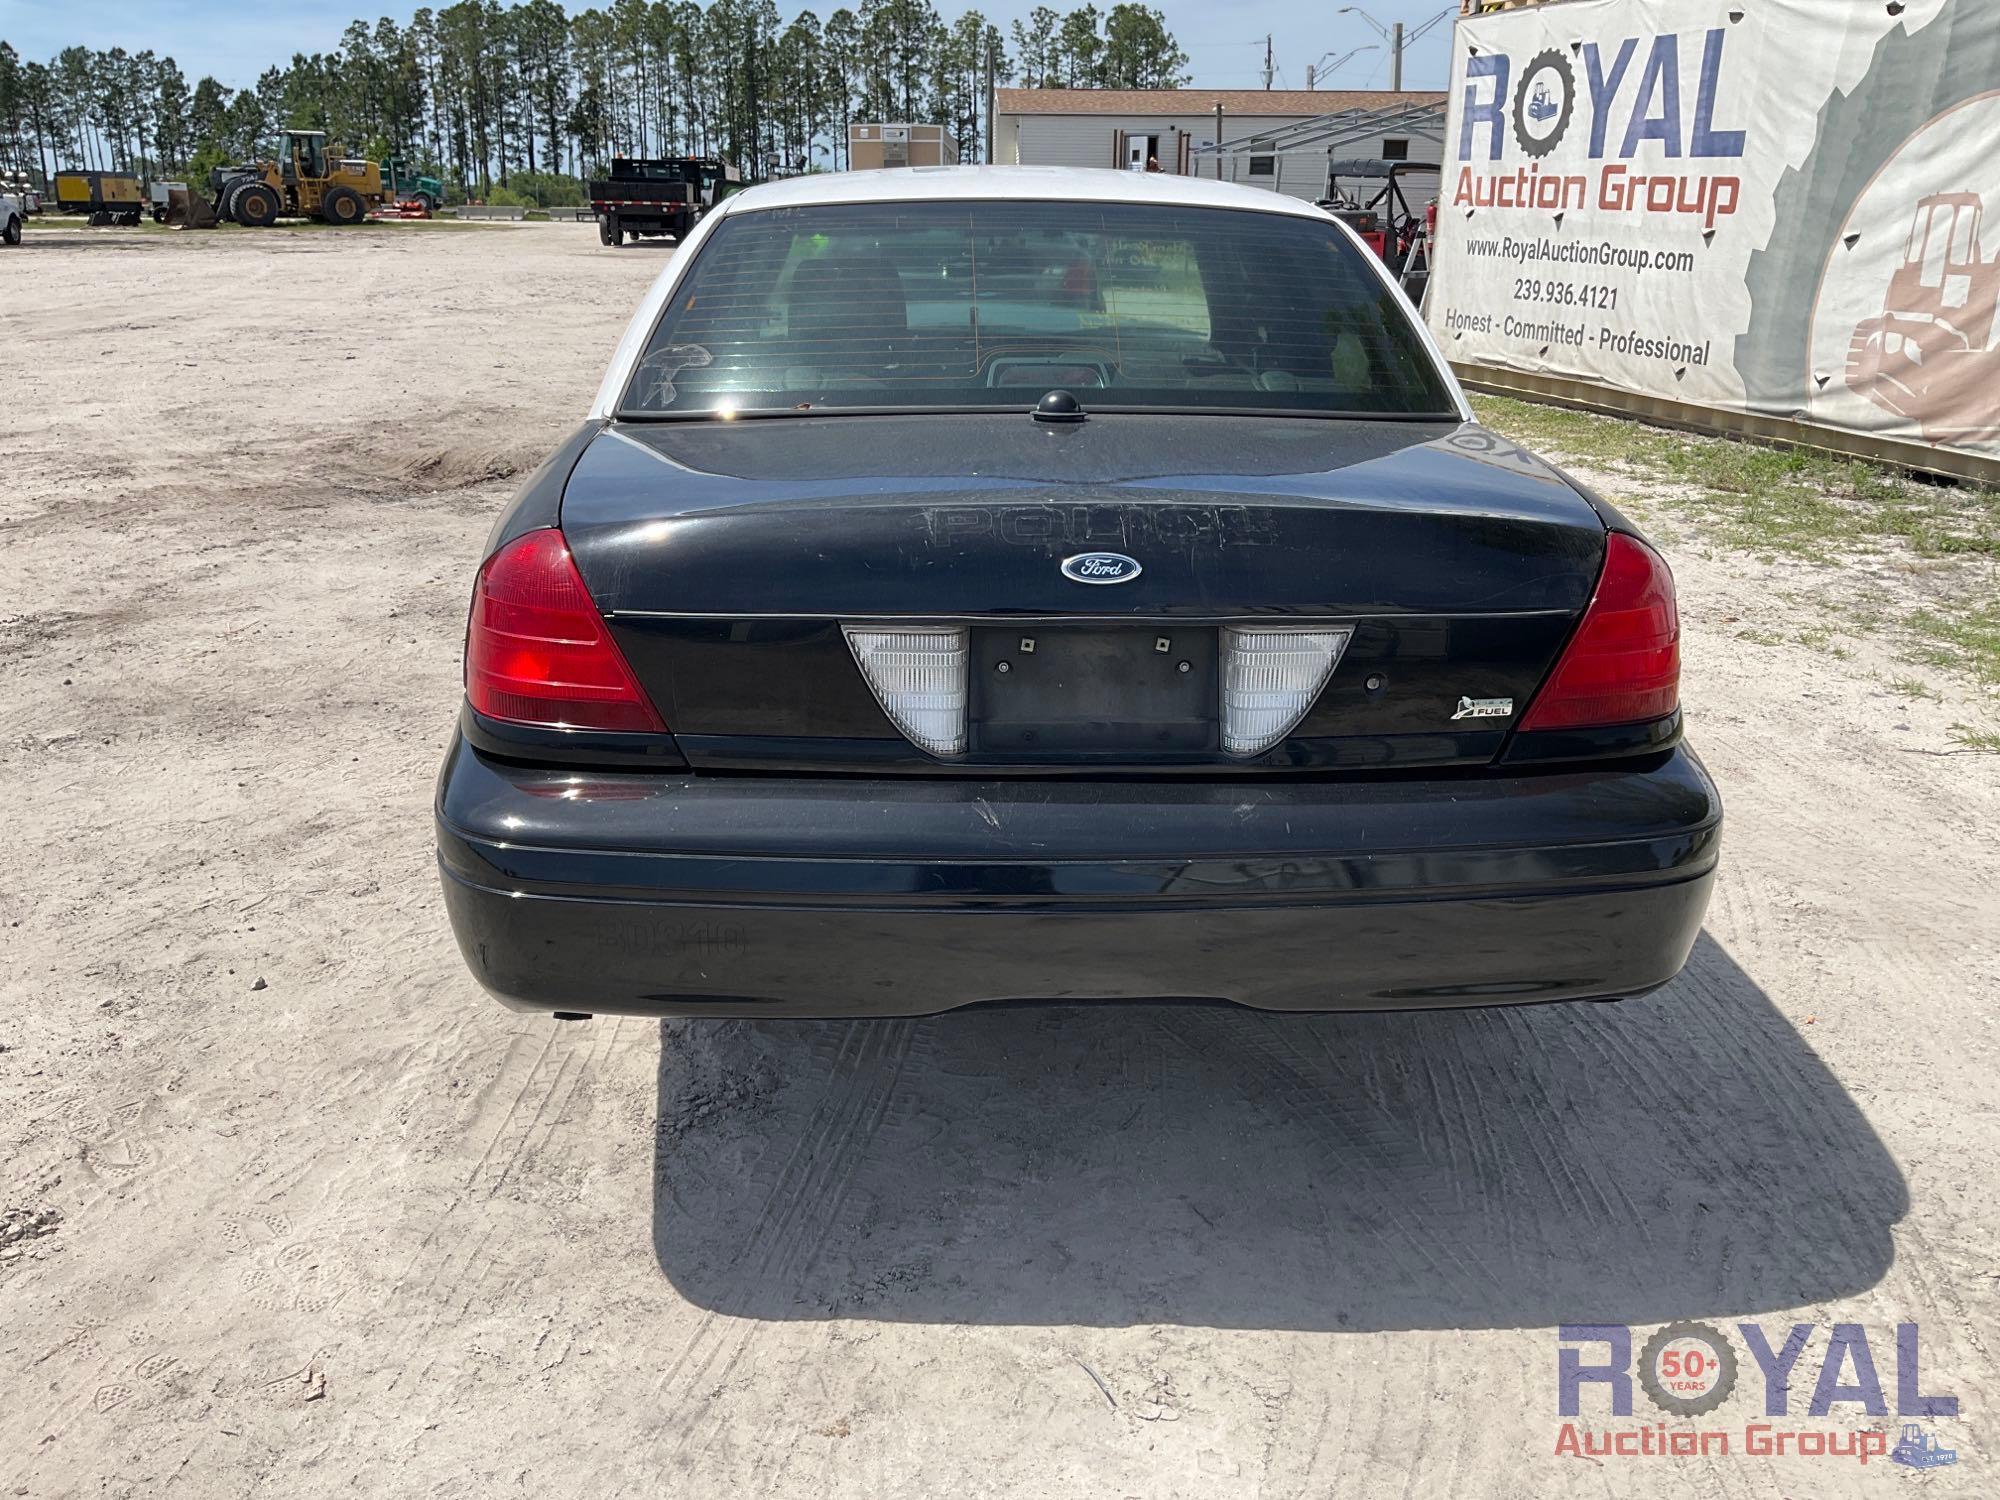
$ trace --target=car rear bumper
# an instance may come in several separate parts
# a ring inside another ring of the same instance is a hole
[[[740,777],[530,769],[487,758],[459,740],[442,770],[437,805],[439,856],[452,926],[473,974],[504,1003],[522,1010],[713,1016],[906,1016],[1001,1000],[1217,999],[1276,1010],[1389,1009],[1631,997],[1665,984],[1685,962],[1708,900],[1720,845],[1721,804],[1698,760],[1685,748],[1608,769],[1370,781],[1181,782]]]

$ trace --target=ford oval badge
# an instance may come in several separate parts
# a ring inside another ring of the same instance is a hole
[[[1080,583],[1098,585],[1125,583],[1137,578],[1143,570],[1141,564],[1131,556],[1110,552],[1089,552],[1066,558],[1061,564],[1061,571],[1065,577]]]

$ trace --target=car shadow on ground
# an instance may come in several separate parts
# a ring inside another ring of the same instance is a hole
[[[1704,935],[1682,977],[1642,1002],[1390,1015],[1278,1017],[1224,1007],[1009,1007],[897,1022],[664,1022],[654,1192],[655,1254],[673,1287],[697,1304],[735,1315],[1029,1325],[1157,1323],[1312,1330],[1530,1326],[1746,1313],[1836,1299],[1875,1284],[1891,1262],[1891,1229],[1909,1203],[1904,1179],[1853,1100],[1731,956]]]

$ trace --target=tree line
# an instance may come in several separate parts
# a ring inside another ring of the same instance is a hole
[[[809,9],[785,21],[771,0],[625,0],[570,14],[555,0],[462,0],[448,7],[418,9],[410,21],[352,22],[335,51],[296,55],[239,90],[206,75],[191,84],[172,56],[69,46],[47,61],[28,61],[0,40],[0,176],[45,181],[54,170],[89,167],[204,180],[210,168],[255,158],[281,128],[326,129],[351,155],[399,156],[474,196],[561,201],[612,156],[720,156],[749,177],[844,167],[849,126],[854,120],[944,123],[957,139],[962,160],[984,159],[988,86],[1161,88],[1185,84],[1187,59],[1156,9],[1135,3],[1036,10],[1006,37],[976,9],[945,22],[930,0],[865,0],[820,19]]]

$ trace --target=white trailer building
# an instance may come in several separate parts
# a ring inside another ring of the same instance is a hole
[[[1306,199],[1317,199],[1325,190],[1328,149],[1323,140],[1295,143],[1297,127],[1333,114],[1380,114],[1386,126],[1379,134],[1341,141],[1340,155],[1437,161],[1442,145],[1435,125],[1425,126],[1420,117],[1441,112],[1444,94],[1430,91],[1344,90],[1125,90],[999,88],[995,94],[994,161],[1005,164],[1147,169],[1151,162],[1168,173],[1224,177]],[[1219,141],[1252,143],[1218,155],[1213,150]],[[1272,150],[1257,150],[1255,142],[1269,136]]]

